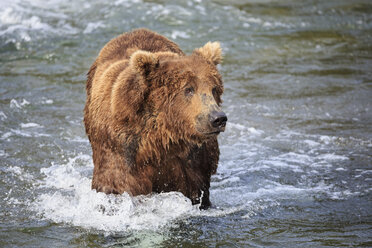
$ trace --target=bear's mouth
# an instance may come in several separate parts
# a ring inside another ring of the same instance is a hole
[[[216,136],[220,134],[220,133],[225,131],[225,126],[224,126],[220,128],[215,128],[207,130],[206,130],[203,132],[202,133],[206,136]]]
[[[205,134],[209,135],[216,135],[220,134],[221,131],[216,131],[207,133]]]

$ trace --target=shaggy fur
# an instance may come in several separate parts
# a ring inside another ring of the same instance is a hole
[[[193,204],[201,203],[202,209],[210,206],[209,196],[210,178],[216,171],[219,155],[217,135],[220,131],[224,131],[224,125],[217,130],[210,125],[209,118],[211,111],[219,111],[223,89],[222,79],[215,66],[222,61],[220,43],[207,43],[204,47],[197,49],[187,57],[176,44],[162,36],[146,29],[139,29],[119,36],[106,44],[89,70],[86,87],[87,96],[84,119],[86,131],[92,147],[94,166],[92,188],[100,192],[120,194],[127,192],[133,196],[155,192],[179,191],[192,200]]]

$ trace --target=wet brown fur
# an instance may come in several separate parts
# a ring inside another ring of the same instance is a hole
[[[220,97],[223,91],[222,80],[215,66],[221,62],[221,50],[218,43],[207,43],[204,47],[197,49],[187,57],[176,44],[162,36],[146,29],[139,29],[129,33],[125,33],[106,44],[89,70],[86,87],[87,95],[84,118],[86,131],[92,147],[94,166],[92,188],[100,192],[120,194],[127,192],[133,196],[155,192],[179,191],[191,199],[194,204],[201,202],[201,208],[210,206],[209,196],[210,178],[216,171],[219,155],[219,149],[216,135],[207,135],[209,128],[205,121],[209,106],[219,106],[221,102]],[[194,96],[188,96],[184,94],[186,87],[192,87],[195,91]]]

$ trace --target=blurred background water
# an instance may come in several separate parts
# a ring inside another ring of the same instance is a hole
[[[372,100],[372,2],[368,0],[297,1],[293,0],[209,0],[165,1],[119,0],[115,1],[1,0],[0,8],[0,247],[300,247],[340,247],[345,246],[372,247]],[[93,167],[90,146],[83,127],[83,109],[85,101],[85,75],[103,45],[115,36],[138,27],[147,27],[174,40],[187,53],[211,40],[221,42],[225,58],[220,68],[225,84],[224,107],[229,119],[226,132],[220,135],[221,158],[217,174],[212,178],[211,193],[212,209],[200,211],[183,196],[177,192],[132,198],[125,194],[119,197],[107,196],[90,190]]]

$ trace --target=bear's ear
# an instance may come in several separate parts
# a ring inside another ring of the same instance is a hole
[[[134,70],[140,74],[145,77],[154,69],[158,66],[159,62],[159,61],[156,55],[150,52],[139,50],[138,50],[131,55],[130,59],[129,64]]]
[[[219,42],[208,42],[202,47],[195,50],[197,52],[201,55],[207,60],[212,62],[212,63],[216,65],[221,63],[222,59],[222,54],[221,47]]]

